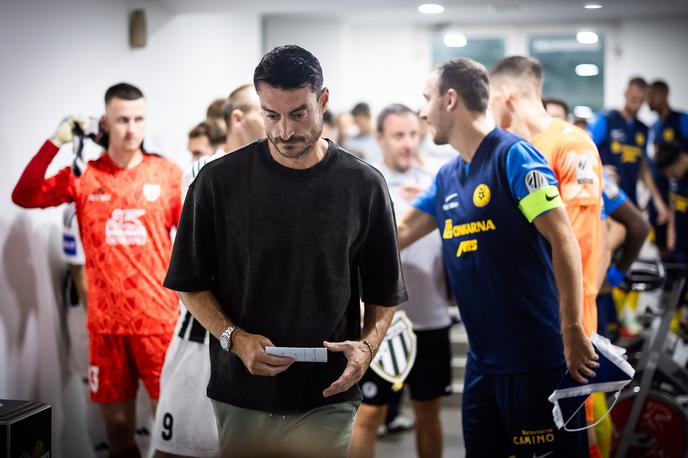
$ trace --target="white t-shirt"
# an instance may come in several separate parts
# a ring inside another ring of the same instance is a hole
[[[398,307],[405,311],[412,322],[414,330],[427,330],[444,328],[451,324],[449,313],[448,287],[443,263],[442,244],[438,231],[434,231],[401,252],[402,267],[407,290],[410,300]],[[432,183],[433,175],[426,170],[418,167],[413,167],[406,172],[400,172],[392,170],[383,163],[374,164],[386,179],[397,217],[410,207],[410,202],[403,199],[402,192],[403,187],[410,185],[425,189]]]
[[[186,195],[188,191],[189,187],[203,166],[212,161],[224,156],[227,153],[222,149],[218,149],[215,153],[209,156],[205,156],[200,158],[192,163],[189,169],[187,169],[182,178],[182,203],[184,202]]]

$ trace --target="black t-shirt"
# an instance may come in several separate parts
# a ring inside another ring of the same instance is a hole
[[[384,179],[377,170],[330,142],[325,157],[313,167],[302,170],[288,168],[276,162],[269,153],[267,140],[262,139],[206,165],[194,181],[186,198],[165,283],[166,288],[188,292],[210,290],[215,294],[224,311],[235,324],[248,332],[266,336],[277,346],[321,347],[323,340],[334,342],[360,339],[360,299],[369,304],[394,306],[407,300],[400,264],[393,208]],[[323,399],[322,391],[340,376],[347,364],[343,353],[328,353],[328,363],[294,363],[287,371],[274,377],[252,376],[234,353],[223,352],[216,339],[210,339],[211,373],[207,394],[210,398],[240,407],[279,413],[303,412],[324,404],[361,399],[358,385],[338,395]]]

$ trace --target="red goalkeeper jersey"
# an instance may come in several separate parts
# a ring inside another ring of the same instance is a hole
[[[106,153],[89,163],[81,177],[76,178],[68,166],[52,177],[45,178],[46,169],[60,148],[47,140],[24,171],[13,193],[13,201],[24,208],[44,208],[74,201],[85,255],[88,290],[88,327],[90,331],[103,334],[160,334],[173,332],[178,313],[178,300],[175,293],[162,287],[171,254],[170,230],[177,225],[181,209],[181,170],[166,159],[150,154],[145,154],[141,163],[129,169],[123,169],[114,164]]]

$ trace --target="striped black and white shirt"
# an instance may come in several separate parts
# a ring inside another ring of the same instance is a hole
[[[177,336],[183,339],[195,342],[203,343],[209,345],[209,333],[192,315],[180,301],[181,323]],[[203,157],[193,162],[189,170],[187,170],[182,179],[182,199],[185,199],[190,186],[202,168],[208,163],[225,155],[225,150],[219,149],[212,155]]]

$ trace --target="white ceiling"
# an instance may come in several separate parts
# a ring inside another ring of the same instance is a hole
[[[232,12],[255,13],[270,15],[299,15],[337,17],[354,22],[397,22],[427,24],[459,23],[467,25],[542,22],[592,22],[628,19],[688,17],[688,0],[582,0],[409,0],[218,0],[161,0],[177,12]],[[443,13],[436,15],[423,15],[417,12],[417,5],[427,2],[441,3],[446,8]],[[583,9],[583,4],[591,2],[602,4],[603,8],[596,10]]]

